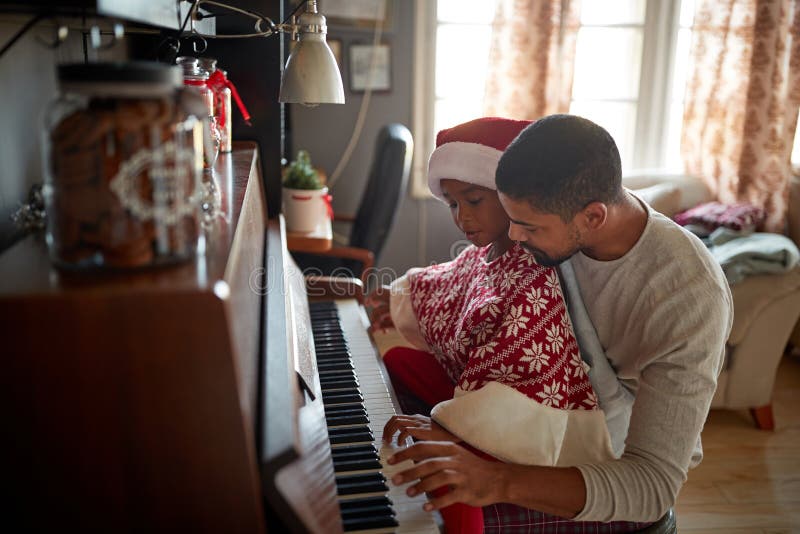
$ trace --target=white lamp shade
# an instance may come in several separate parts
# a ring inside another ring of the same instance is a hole
[[[293,48],[286,63],[280,89],[279,101],[286,103],[297,103],[309,105],[325,103],[341,104],[345,102],[342,80],[337,64],[332,52],[326,42],[324,34],[310,33],[301,33],[300,39]]]

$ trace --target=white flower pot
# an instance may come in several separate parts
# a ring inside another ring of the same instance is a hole
[[[328,187],[317,190],[309,190],[282,188],[282,211],[286,221],[287,230],[293,232],[311,232],[327,222],[329,217],[326,197],[328,193]]]

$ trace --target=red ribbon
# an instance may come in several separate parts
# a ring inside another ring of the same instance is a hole
[[[328,194],[327,194],[322,197],[326,205],[329,219],[332,221],[334,218],[334,214],[332,206],[332,195]]]
[[[215,95],[220,93],[221,89],[225,87],[229,88],[234,99],[247,125],[251,125],[250,119],[250,115],[239,95],[233,83],[223,74],[221,70],[217,69],[210,76],[206,84],[214,91]],[[219,120],[221,124],[225,124],[225,112],[224,107],[220,107],[220,115]]]

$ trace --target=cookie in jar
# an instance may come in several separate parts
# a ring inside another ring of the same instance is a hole
[[[44,193],[47,217],[47,241],[52,261],[59,267],[76,269],[93,268],[131,269],[178,262],[196,256],[200,236],[200,207],[202,199],[202,158],[197,157],[194,136],[197,123],[203,119],[185,106],[178,90],[182,85],[182,74],[179,68],[156,63],[131,62],[60,65],[58,71],[60,96],[47,110],[44,155],[45,182]]]

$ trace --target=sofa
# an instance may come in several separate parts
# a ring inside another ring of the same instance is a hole
[[[772,393],[778,366],[790,339],[800,348],[800,267],[784,273],[750,276],[731,287],[734,304],[734,321],[727,344],[726,359],[712,403],[712,408],[749,409],[758,428],[769,430],[775,428],[771,405]],[[635,192],[655,209],[669,216],[705,201],[713,200],[711,193],[700,179],[678,174],[667,174],[651,172],[643,172],[623,177],[624,185]],[[790,188],[790,210],[787,223],[788,234],[796,244],[800,244],[800,177],[796,177]]]

